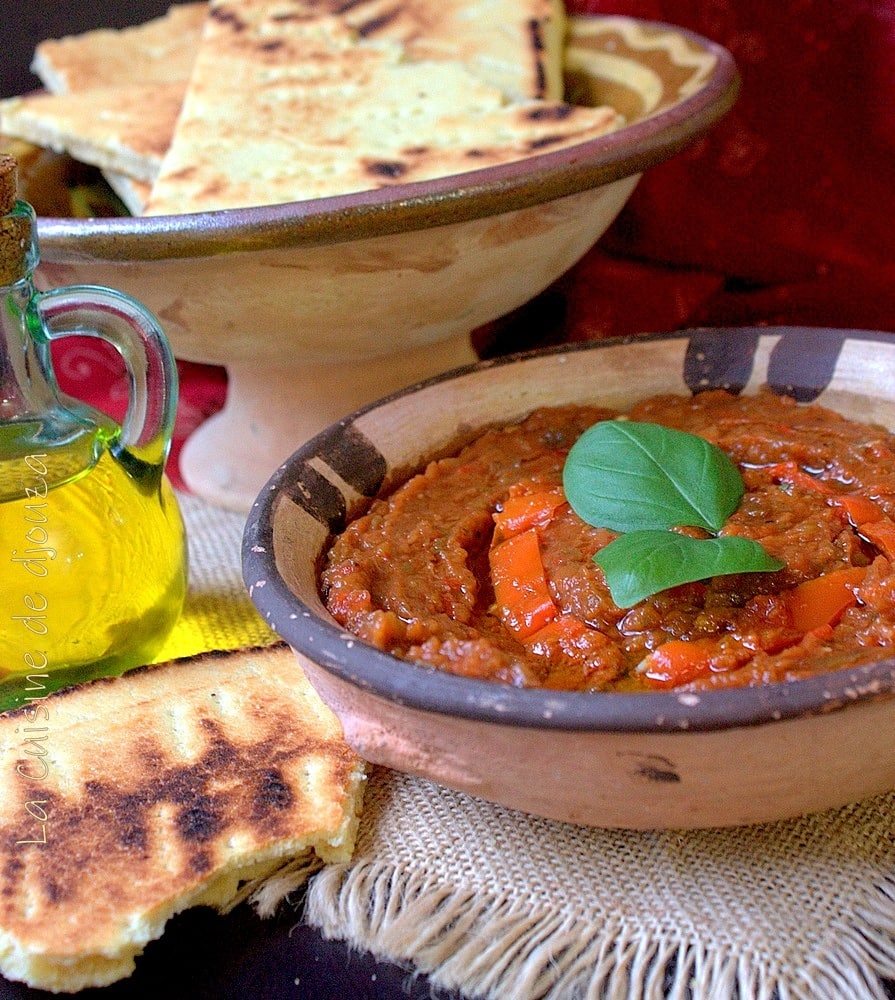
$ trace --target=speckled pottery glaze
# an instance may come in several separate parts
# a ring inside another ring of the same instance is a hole
[[[568,98],[579,103],[610,103],[626,116],[627,126],[613,134],[514,163],[445,178],[340,197],[264,207],[175,216],[117,219],[39,219],[43,263],[37,277],[44,286],[96,282],[125,290],[147,304],[161,318],[178,357],[226,366],[230,385],[225,408],[190,438],[181,457],[181,472],[192,489],[208,500],[238,510],[247,510],[269,472],[295,445],[353,408],[423,378],[475,359],[468,336],[473,329],[523,304],[563,273],[591,247],[619,212],[644,170],[670,157],[708,130],[732,105],[738,89],[737,71],[728,51],[681,28],[618,17],[572,18],[566,62]]]
[[[298,449],[276,472],[258,496],[246,523],[243,554],[244,580],[263,618],[292,646],[313,685],[341,719],[349,742],[363,758],[537,815],[581,824],[631,828],[696,828],[766,822],[841,805],[895,788],[895,658],[883,649],[877,663],[794,682],[707,693],[591,694],[522,689],[447,674],[389,656],[345,633],[325,611],[318,594],[318,565],[330,537],[373,498],[423,465],[426,459],[487,424],[514,420],[540,405],[591,403],[623,409],[656,392],[691,392],[713,386],[750,394],[764,383],[803,402],[816,401],[851,417],[895,427],[895,338],[879,333],[802,328],[698,330],[551,350],[470,366],[390,396],[333,425]]]

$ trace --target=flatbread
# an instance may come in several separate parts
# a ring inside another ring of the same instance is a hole
[[[172,7],[165,16],[123,31],[100,30],[40,44],[33,66],[50,89],[72,91],[71,97],[32,95],[0,103],[0,125],[7,134],[57,150],[104,169],[110,184],[133,214],[173,214],[311,199],[443,176],[506,162],[604,134],[622,123],[612,110],[573,108],[560,102],[565,16],[561,0],[283,0],[215,0]]]
[[[460,60],[477,75],[499,87],[512,99],[562,98],[561,54],[565,27],[563,0],[482,0],[434,3],[423,0],[365,0],[359,3],[330,2],[329,14],[338,12],[348,26],[367,39],[385,38],[402,43],[411,59]],[[121,84],[184,81],[188,80],[208,6],[204,1],[172,6],[166,15],[137,26],[121,29],[101,29],[41,42],[35,50],[31,68],[51,93],[70,92]],[[326,11],[327,5],[314,4],[314,11]]]
[[[169,214],[306,200],[443,176],[518,159],[545,149],[555,149],[601,135],[619,126],[620,119],[613,109],[576,107],[553,101],[510,103],[505,93],[455,60],[414,60],[399,31],[360,29],[354,21],[329,11],[329,4],[285,0],[274,7],[264,0],[212,0],[180,117],[145,214]],[[342,5],[354,20],[370,3]]]
[[[36,93],[0,101],[0,130],[5,136],[24,140],[58,152],[64,152],[82,162],[125,174],[135,179],[152,182],[158,174],[181,108],[183,89],[182,82],[96,88],[80,93]]]
[[[120,172],[106,169],[103,173],[106,181],[112,190],[119,198],[131,215],[138,216],[143,213],[151,192],[151,182],[134,178]]]
[[[52,93],[80,92],[92,88],[114,87],[119,85],[165,83],[188,80],[207,9],[206,2],[173,5],[165,15],[132,27],[120,29],[102,28],[58,39],[49,39],[37,44],[30,68]]]
[[[202,1],[173,5],[164,16],[124,29],[103,28],[41,42],[35,49],[31,69],[51,93],[81,93],[84,117],[78,121],[79,136],[56,137],[57,144],[67,149],[75,144],[84,163],[124,163],[132,174],[118,169],[103,169],[107,182],[132,215],[141,215],[148,199],[151,181],[158,173],[161,152],[167,150],[192,67],[208,5]],[[117,134],[97,125],[108,115],[119,118]],[[139,130],[136,141],[130,141],[135,121]],[[42,132],[53,132],[53,122],[47,122]],[[28,130],[38,132],[38,125],[32,120]],[[141,108],[135,120],[130,109]],[[108,88],[124,89],[126,93],[118,94]],[[35,116],[40,114],[40,107],[32,109]],[[158,92],[153,84],[164,85]],[[52,105],[43,109],[52,114]]]
[[[499,89],[511,100],[561,99],[563,93],[562,54],[567,18],[562,0],[399,0],[364,0],[350,4],[340,0],[325,0],[312,5],[315,11],[335,14],[367,43],[383,40],[400,44],[407,59],[413,61],[452,61],[464,65],[473,75]]]
[[[290,860],[315,856],[322,862],[345,862],[353,851],[364,782],[364,765],[345,743],[339,723],[310,687],[291,649],[283,646],[210,655],[140,669],[115,679],[98,681],[50,696],[0,718],[0,973],[38,988],[69,992],[122,979],[133,971],[135,957],[175,913],[197,904],[222,908],[236,896],[241,882],[268,874]]]

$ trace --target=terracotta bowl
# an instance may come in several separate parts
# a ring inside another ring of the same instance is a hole
[[[227,366],[229,390],[225,409],[193,435],[182,455],[182,474],[199,496],[235,509],[248,509],[269,472],[295,445],[353,408],[414,381],[474,360],[469,332],[531,299],[578,260],[613,221],[645,169],[666,159],[709,129],[733,102],[739,84],[735,66],[726,50],[682,29],[625,18],[574,18],[567,55],[569,99],[582,103],[612,103],[629,123],[615,134],[512,164],[385,190],[277,206],[168,217],[84,220],[40,218],[41,284],[100,283],[125,290],[150,306],[161,318],[179,358]]]
[[[548,351],[472,366],[394,395],[335,424],[297,450],[269,481],[251,510],[244,538],[244,578],[256,606],[275,630],[291,644],[312,683],[340,717],[348,740],[364,758],[538,815],[589,825],[638,828],[703,827],[763,822],[837,806],[895,788],[895,659],[885,651],[871,664],[790,683],[703,693],[598,694],[527,690],[448,674],[394,658],[346,634],[325,611],[318,596],[318,566],[329,537],[372,498],[473,427],[512,420],[540,405],[585,402],[625,408],[647,395],[717,387],[750,393],[763,383],[806,402],[815,400],[853,417],[895,426],[895,338],[881,334],[811,329],[741,329],[695,331]]]

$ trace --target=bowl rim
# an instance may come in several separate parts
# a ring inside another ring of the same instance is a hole
[[[537,349],[470,364],[420,382],[365,405],[303,444],[274,472],[252,506],[245,525],[242,544],[243,579],[254,605],[273,629],[298,652],[338,680],[388,702],[418,710],[499,725],[560,730],[623,733],[713,731],[761,725],[808,715],[826,714],[870,700],[895,696],[895,655],[792,682],[776,682],[760,686],[698,692],[594,693],[515,688],[490,681],[453,675],[422,664],[400,660],[367,644],[318,612],[294,594],[276,568],[274,524],[284,488],[297,465],[314,456],[320,446],[332,433],[344,430],[358,418],[397,399],[425,392],[428,387],[498,366],[534,362],[543,357],[597,351],[608,347],[652,341],[689,341],[695,330],[635,335]],[[762,327],[698,328],[725,336],[754,332],[767,336],[782,328],[829,343],[830,333],[865,341],[892,337],[873,331],[790,326],[785,328]],[[437,689],[433,694],[432,681],[437,677]]]
[[[82,263],[89,260],[145,261],[298,246],[320,246],[413,231],[500,214],[565,197],[636,174],[667,159],[708,131],[734,105],[741,83],[735,60],[726,48],[689,29],[664,22],[613,15],[575,15],[584,20],[635,22],[648,31],[677,34],[715,57],[714,68],[700,89],[668,108],[608,134],[552,152],[546,151],[523,159],[465,173],[338,196],[271,205],[175,215],[79,219],[39,216],[38,233],[43,260],[54,263]]]

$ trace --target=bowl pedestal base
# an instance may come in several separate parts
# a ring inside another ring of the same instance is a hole
[[[318,432],[364,405],[414,383],[477,360],[467,332],[394,355],[334,362],[311,363],[301,359],[283,359],[275,364],[227,365],[228,387],[224,408],[205,422],[187,439],[180,456],[180,473],[189,490],[208,502],[239,512],[248,512],[268,478],[293,451]]]

